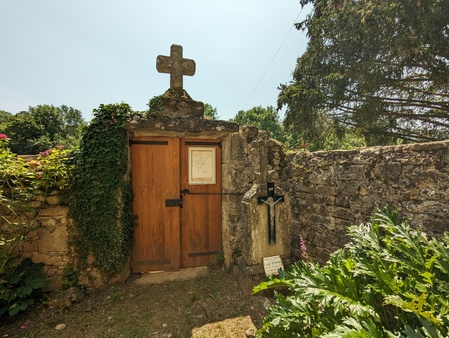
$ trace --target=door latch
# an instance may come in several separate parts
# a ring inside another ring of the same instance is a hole
[[[181,195],[179,199],[166,199],[165,202],[165,206],[168,207],[183,207],[183,200]]]

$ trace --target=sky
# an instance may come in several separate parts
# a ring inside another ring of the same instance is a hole
[[[193,59],[197,63],[195,76],[184,76],[184,88],[194,100],[210,104],[216,108],[220,119],[227,120],[234,117],[238,111],[258,106],[276,106],[279,85],[291,81],[297,58],[305,51],[307,44],[305,32],[297,31],[292,25],[305,19],[309,9],[302,10],[298,0],[119,0],[38,0],[0,0],[0,109],[14,114],[40,104],[65,105],[81,110],[86,121],[92,119],[92,111],[101,104],[126,102],[136,111],[147,110],[148,100],[165,92],[170,86],[169,75],[156,72],[156,59],[157,55],[169,55],[171,44],[183,45],[183,58]]]

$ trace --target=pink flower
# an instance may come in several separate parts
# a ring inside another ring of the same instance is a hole
[[[43,152],[40,152],[39,155],[43,157],[47,157],[48,156],[52,153],[52,149],[49,149]]]
[[[59,150],[61,150],[65,148],[63,145],[56,145],[55,148]]]
[[[6,139],[9,137],[5,134],[0,134],[0,140],[2,139]]]

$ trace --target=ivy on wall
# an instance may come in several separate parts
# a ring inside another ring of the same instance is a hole
[[[131,115],[131,109],[129,105],[122,103],[118,104],[101,105],[94,112],[94,117],[89,126],[85,128],[80,146],[79,153],[75,156],[76,166],[70,187],[69,214],[74,223],[73,232],[73,244],[78,255],[79,264],[83,266],[87,261],[90,253],[93,257],[95,266],[108,275],[112,275],[120,269],[128,258],[132,242],[132,195],[131,176],[128,170],[128,136],[124,127]]]

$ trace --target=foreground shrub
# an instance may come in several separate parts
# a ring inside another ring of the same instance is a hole
[[[26,161],[14,154],[8,147],[9,138],[4,134],[0,134],[0,316],[4,314],[14,315],[24,310],[32,303],[44,285],[44,278],[41,272],[42,263],[35,264],[29,259],[23,258],[27,246],[26,241],[28,232],[38,229],[40,224],[38,219],[40,208],[48,193],[55,190],[62,190],[66,187],[69,174],[73,166],[68,164],[69,152],[61,146],[43,152],[36,156],[34,160]]]
[[[259,334],[265,337],[439,337],[447,337],[449,332],[449,235],[446,233],[442,240],[428,240],[421,231],[410,228],[407,221],[400,221],[397,213],[385,208],[376,212],[369,223],[348,227],[349,242],[344,248],[333,253],[327,263],[322,267],[317,264],[298,261],[282,279],[273,278],[255,287],[254,292],[276,287],[288,287],[288,294],[275,293],[276,304],[271,307]]]
[[[40,294],[45,282],[45,278],[41,270],[44,265],[43,263],[34,264],[29,258],[25,258],[16,266],[10,271],[6,271],[0,275],[0,318],[3,314],[7,313],[11,316],[15,315],[20,312],[26,310]]]

